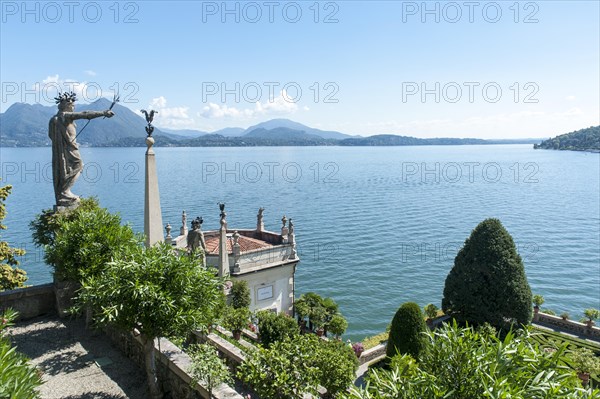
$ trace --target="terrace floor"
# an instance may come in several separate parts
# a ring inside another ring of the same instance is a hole
[[[126,399],[144,399],[148,397],[145,373],[110,343],[104,334],[86,329],[82,319],[75,320],[61,319],[56,316],[46,316],[20,322],[6,330],[18,351],[31,358],[31,363],[39,368],[43,373],[43,384],[39,389],[42,399]]]

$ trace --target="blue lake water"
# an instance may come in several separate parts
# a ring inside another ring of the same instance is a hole
[[[385,330],[399,304],[408,301],[440,304],[444,282],[457,251],[477,224],[487,217],[498,217],[513,237],[524,260],[526,271],[533,292],[546,297],[545,307],[579,318],[584,308],[600,306],[600,154],[560,151],[533,150],[531,145],[478,146],[355,147],[156,148],[163,220],[179,230],[182,209],[187,211],[188,219],[203,215],[205,231],[218,228],[218,202],[226,202],[230,228],[255,228],[258,207],[265,207],[265,228],[279,232],[283,214],[294,219],[301,262],[296,272],[296,294],[311,291],[335,298],[349,322],[348,338],[356,339]],[[51,281],[50,268],[44,264],[42,251],[32,245],[28,224],[38,212],[53,205],[50,148],[0,148],[1,182],[13,185],[13,192],[7,202],[7,230],[2,232],[2,239],[29,251],[20,264],[29,274],[31,285]],[[144,148],[84,148],[81,153],[87,168],[72,190],[78,195],[98,197],[102,205],[120,213],[137,231],[143,231]]]

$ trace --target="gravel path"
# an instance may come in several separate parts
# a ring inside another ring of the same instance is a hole
[[[145,375],[142,370],[113,347],[105,335],[97,331],[85,329],[83,320],[64,320],[55,316],[34,319],[18,323],[7,330],[18,351],[25,354],[43,373],[43,384],[39,389],[42,399],[83,399],[144,399],[148,397]]]

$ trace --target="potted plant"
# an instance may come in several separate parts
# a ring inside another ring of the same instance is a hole
[[[573,351],[570,357],[572,367],[574,368],[578,376],[581,380],[584,387],[588,385],[591,374],[600,372],[600,359],[598,359],[592,351],[586,348],[580,348],[574,351]]]
[[[541,295],[534,295],[533,298],[534,308],[534,312],[536,315],[539,311],[540,307],[545,301],[543,296]]]
[[[305,318],[308,317],[310,312],[310,308],[308,304],[305,299],[301,297],[295,303],[295,313],[298,320],[298,324],[300,325],[301,331],[305,332],[307,323]]]
[[[247,308],[238,308],[228,307],[225,313],[223,320],[224,327],[231,331],[235,340],[240,340],[242,330],[248,325],[250,313]]]
[[[589,319],[586,323],[588,327],[588,328],[592,328],[594,324],[594,320],[597,320],[600,316],[600,310],[592,308],[584,310],[584,315]]]
[[[352,343],[352,348],[357,358],[361,358],[360,357],[364,351],[364,347],[362,343],[361,342],[357,342],[353,344]]]
[[[434,319],[437,317],[438,309],[435,305],[430,303],[424,307],[424,311],[427,317],[427,323],[430,327],[432,324]]]
[[[568,320],[570,316],[568,312],[564,312],[561,314],[561,318],[566,321],[567,320]]]
[[[316,307],[318,308],[313,309],[310,320],[318,336],[323,336],[324,332],[324,327],[326,323],[326,317],[327,315],[325,309],[321,307]]]
[[[347,330],[348,324],[345,318],[340,314],[335,314],[327,324],[329,331],[334,334],[335,338],[340,339],[341,335]]]

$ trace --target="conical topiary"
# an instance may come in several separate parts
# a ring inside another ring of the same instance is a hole
[[[426,343],[424,332],[426,327],[419,305],[413,302],[407,302],[400,307],[393,318],[389,334],[387,345],[386,354],[390,358],[398,354],[408,354],[418,360],[421,353],[425,347]]]
[[[472,325],[481,325],[486,322],[498,328],[503,328],[513,324],[520,325],[530,323],[532,315],[532,293],[526,277],[522,260],[517,252],[513,239],[498,219],[486,219],[475,228],[455,258],[454,265],[446,279],[442,304],[445,313],[453,316],[460,322],[467,322]]]

